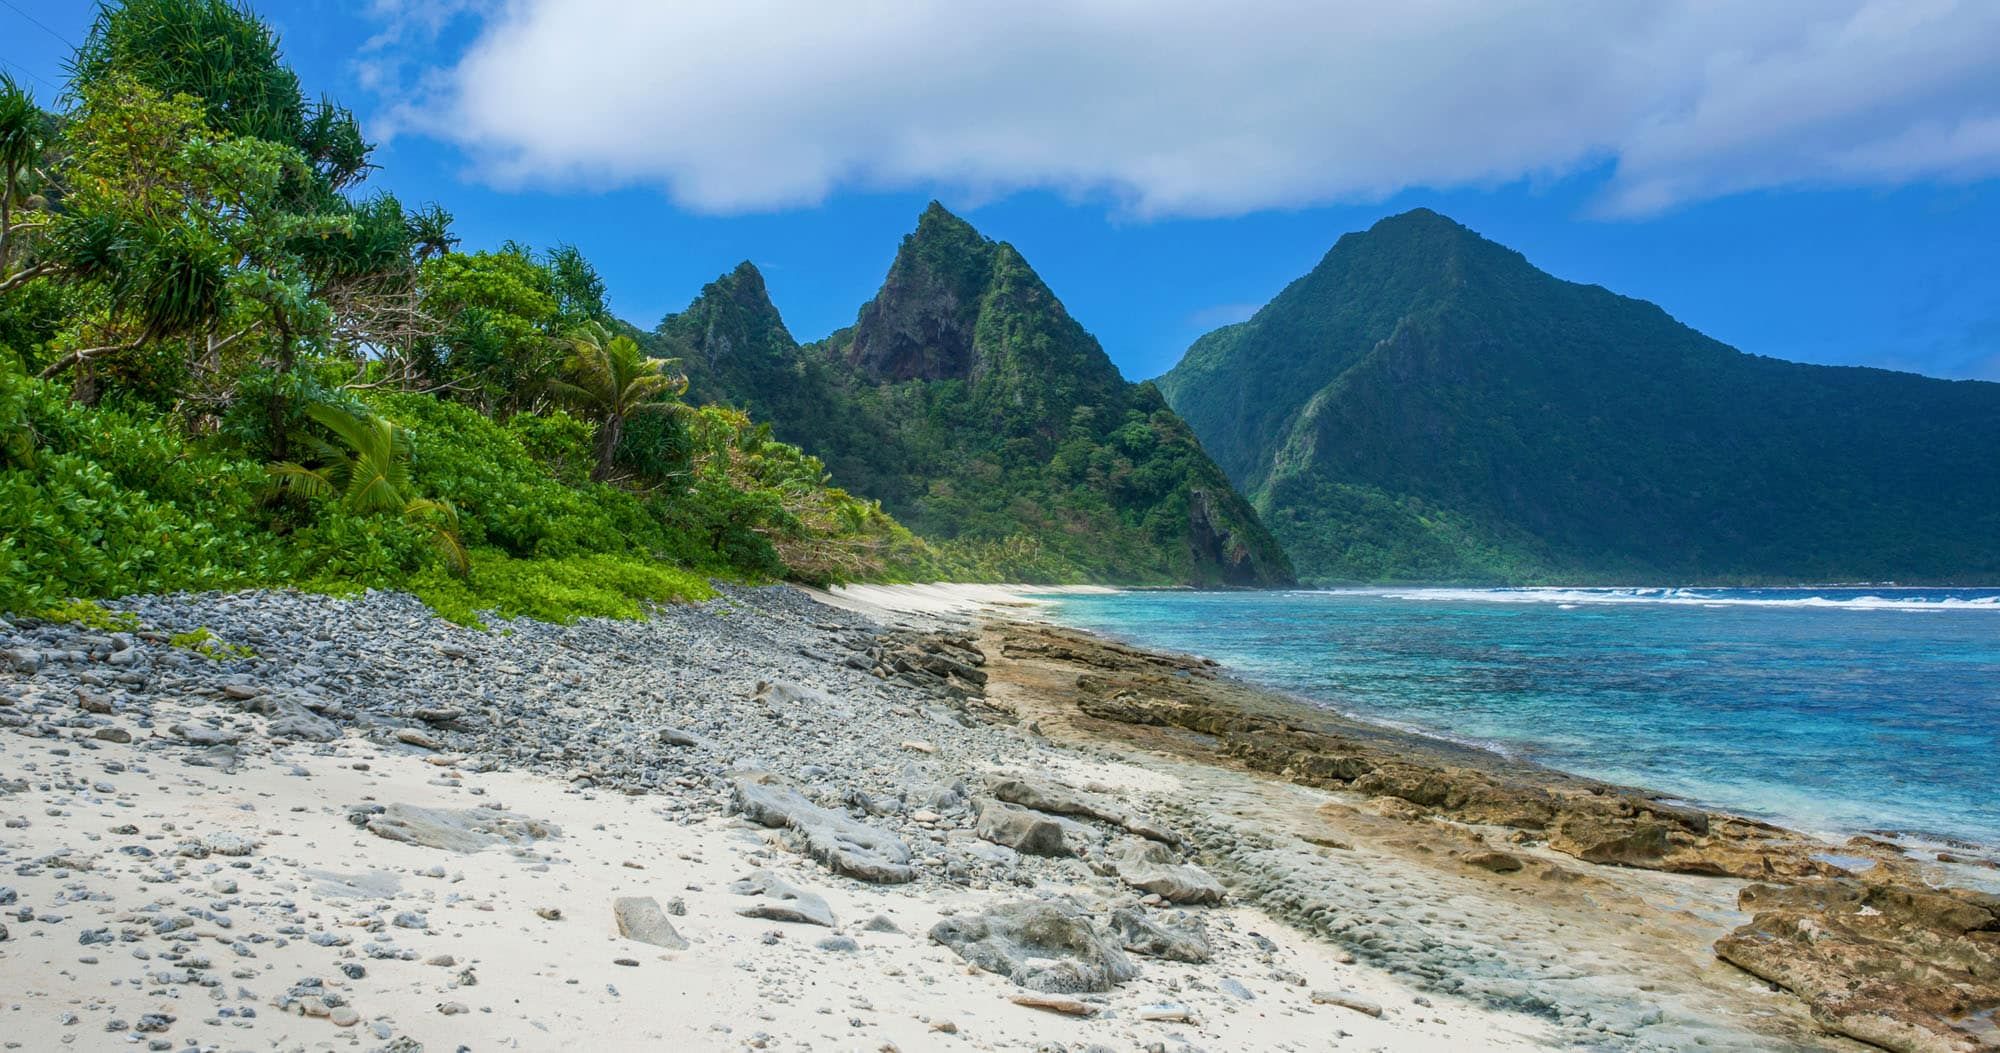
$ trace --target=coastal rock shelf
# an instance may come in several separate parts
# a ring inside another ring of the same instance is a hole
[[[1776,826],[1503,759],[1497,755],[1364,724],[1227,678],[1208,660],[1141,650],[1047,625],[1000,622],[989,626],[985,645],[1000,656],[993,679],[1030,685],[1016,696],[1041,700],[1033,717],[1057,735],[1141,743],[1168,755],[1244,769],[1334,795],[1317,803],[1290,846],[1270,835],[1273,822],[1246,824],[1184,800],[1174,809],[1242,894],[1282,917],[1351,947],[1356,954],[1421,976],[1439,987],[1590,1027],[1590,1019],[1567,1007],[1587,997],[1559,971],[1526,966],[1505,980],[1480,967],[1491,949],[1469,940],[1452,950],[1433,939],[1416,943],[1353,911],[1357,895],[1385,905],[1394,898],[1364,875],[1328,871],[1327,854],[1357,852],[1354,831],[1382,835],[1381,848],[1534,890],[1532,899],[1554,904],[1575,888],[1607,903],[1599,913],[1649,917],[1610,897],[1630,891],[1645,899],[1687,895],[1687,885],[1650,882],[1632,871],[1758,881],[1742,889],[1738,921],[1690,926],[1678,937],[1799,996],[1818,1025],[1862,1041],[1912,1053],[1951,1053],[2000,1048],[2000,896],[1943,886],[1941,870],[1891,841],[1862,836],[1837,847]],[[1599,1010],[1597,1026],[1637,1038],[1676,1022],[1657,1007],[1619,1017]],[[1709,913],[1719,917],[1736,884],[1708,887]],[[1696,964],[1674,982],[1718,984]],[[1634,999],[1662,990],[1650,980],[1635,987]]]

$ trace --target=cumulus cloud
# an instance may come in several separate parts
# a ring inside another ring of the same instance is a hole
[[[660,185],[687,208],[728,212],[811,204],[842,188],[951,188],[975,195],[1035,187],[1110,198],[1135,215],[1215,215],[1386,196],[1404,188],[1491,184],[1607,166],[1612,174],[1599,205],[1607,214],[1642,215],[1716,195],[1795,185],[1887,185],[1919,179],[1976,180],[2000,174],[2000,9],[1992,0],[1614,0],[1582,5],[1564,0],[1248,0],[1232,5],[1203,0],[722,0],[652,5],[620,0],[514,0],[486,11],[470,45],[450,63],[422,72],[396,123],[463,144],[492,182],[546,186]],[[397,12],[435,19],[438,1],[377,0],[387,42],[402,39]],[[442,1],[453,16],[472,6]]]

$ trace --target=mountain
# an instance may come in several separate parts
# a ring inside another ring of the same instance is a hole
[[[2000,581],[2000,384],[1940,380],[1874,369],[1807,365],[1744,354],[1679,323],[1656,305],[1552,277],[1513,252],[1432,211],[1417,209],[1341,238],[1323,259],[1249,320],[1202,336],[1157,385],[1284,544],[1303,578],[1316,581],[1653,582],[1765,583],[1862,581],[1983,582]]]
[[[874,498],[922,537],[972,553],[981,564],[1044,580],[1256,585],[1290,581],[1290,563],[1255,514],[1152,385],[1132,385],[1011,245],[988,239],[934,202],[903,242],[878,294],[860,309],[854,325],[804,347],[789,335],[755,268],[747,263],[707,286],[686,311],[666,317],[651,337],[655,353],[681,358],[695,400],[734,404],[771,423],[775,436],[818,455],[844,488]]]

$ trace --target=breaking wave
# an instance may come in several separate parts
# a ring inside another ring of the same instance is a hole
[[[1349,589],[1301,590],[1300,595],[1371,595],[1389,599],[1422,602],[1468,602],[1554,604],[1565,608],[1611,605],[1654,605],[1708,607],[1753,607],[1909,611],[1984,611],[2000,613],[2000,589],[1819,588],[1780,588],[1746,589],[1658,587],[1640,588],[1515,587],[1511,588],[1382,587]]]

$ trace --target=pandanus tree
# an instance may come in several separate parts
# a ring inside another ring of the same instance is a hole
[[[615,456],[628,419],[639,413],[675,413],[684,408],[677,400],[687,387],[687,377],[667,371],[673,362],[645,357],[634,340],[624,335],[613,336],[602,324],[591,323],[581,327],[572,339],[572,352],[566,363],[566,378],[551,385],[556,394],[597,424],[595,479],[602,480],[613,475]]]
[[[0,293],[17,286],[41,273],[20,251],[28,233],[40,225],[38,221],[21,216],[36,180],[36,164],[41,158],[47,138],[48,120],[31,95],[9,75],[0,74]],[[21,257],[22,265],[17,268],[14,261]]]
[[[296,462],[278,462],[267,467],[276,489],[308,499],[333,499],[345,510],[356,515],[397,514],[426,529],[435,548],[454,574],[469,573],[469,556],[459,533],[456,508],[448,502],[417,496],[409,468],[413,445],[409,430],[379,415],[361,415],[327,403],[315,403],[306,410],[308,416],[334,436],[335,443],[305,431],[293,437],[293,445],[307,452],[312,466]]]

